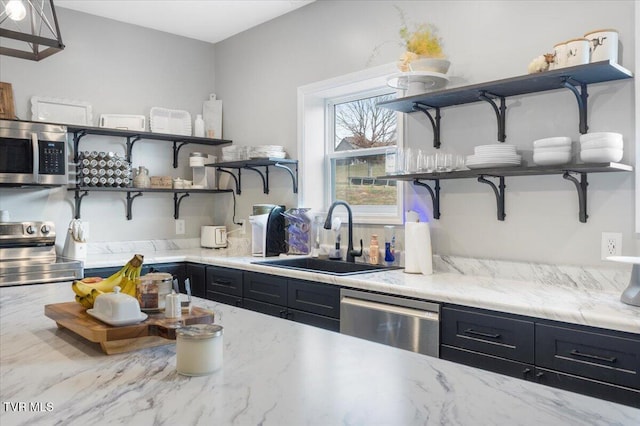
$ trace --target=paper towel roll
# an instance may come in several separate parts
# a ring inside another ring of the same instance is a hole
[[[430,275],[433,273],[432,254],[430,232],[428,223],[424,222],[407,222],[405,225],[405,272],[410,273],[421,273],[425,275]]]

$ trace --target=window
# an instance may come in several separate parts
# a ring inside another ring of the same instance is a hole
[[[391,110],[377,107],[377,103],[395,98],[395,93],[389,93],[389,89],[385,89],[327,100],[327,109],[328,131],[326,137],[326,148],[327,170],[330,198],[330,202],[340,199],[349,203],[356,214],[362,216],[394,215],[399,201],[396,181],[380,178],[385,175],[386,153],[388,149],[395,149],[397,145],[397,113]]]
[[[398,71],[394,63],[303,86],[298,89],[298,158],[300,162],[300,182],[298,196],[298,206],[312,208],[320,212],[326,212],[333,201],[339,198],[346,201],[353,207],[354,223],[402,224],[403,199],[402,182],[377,179],[385,174],[384,165],[386,150],[402,146],[402,132],[404,115],[386,109],[374,108],[375,104],[391,97],[395,97],[395,93],[386,84],[387,77]]]

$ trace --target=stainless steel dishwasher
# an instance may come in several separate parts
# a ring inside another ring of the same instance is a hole
[[[439,330],[440,304],[352,290],[342,289],[340,305],[340,333],[435,357],[439,357]]]

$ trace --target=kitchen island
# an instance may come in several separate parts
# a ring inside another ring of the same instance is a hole
[[[472,368],[202,299],[196,299],[196,305],[214,310],[217,324],[224,325],[224,364],[222,370],[205,377],[184,377],[175,372],[175,344],[118,355],[103,355],[98,346],[57,327],[44,313],[44,305],[74,300],[69,283],[0,288],[0,422],[3,426],[44,424],[86,425],[122,423],[140,425],[163,424],[171,425],[210,424],[222,425],[377,424],[392,425],[423,424],[494,425],[637,425],[640,421],[640,410]]]

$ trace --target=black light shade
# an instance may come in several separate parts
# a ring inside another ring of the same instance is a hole
[[[53,1],[49,0],[0,0],[0,55],[4,55],[37,61],[45,58],[64,49]]]

